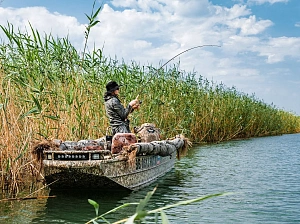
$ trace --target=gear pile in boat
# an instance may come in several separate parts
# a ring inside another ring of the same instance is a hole
[[[35,145],[32,152],[34,154],[39,158],[43,158],[39,154],[49,150],[60,151],[96,151],[101,150],[112,154],[113,155],[118,155],[124,153],[130,153],[134,151],[135,156],[146,155],[158,155],[162,157],[172,155],[177,149],[177,156],[178,158],[185,153],[187,149],[191,144],[183,135],[178,135],[171,139],[164,140],[160,140],[160,130],[156,128],[154,124],[147,123],[139,127],[135,128],[135,134],[131,133],[118,133],[114,135],[111,141],[108,141],[106,136],[99,139],[93,140],[67,141],[63,141],[55,139],[51,141],[43,141]]]

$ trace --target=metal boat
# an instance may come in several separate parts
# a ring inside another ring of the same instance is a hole
[[[176,160],[188,146],[188,140],[181,135],[174,138],[160,141],[144,142],[138,142],[130,144],[125,144],[120,152],[116,154],[111,153],[111,146],[107,146],[106,142],[102,140],[88,140],[84,142],[59,142],[55,141],[49,142],[42,142],[35,147],[34,151],[37,155],[38,151],[42,160],[42,166],[43,174],[47,184],[52,188],[59,188],[63,189],[70,188],[117,188],[122,187],[132,190],[136,190],[146,186],[154,182],[160,177],[164,175],[173,168]]]

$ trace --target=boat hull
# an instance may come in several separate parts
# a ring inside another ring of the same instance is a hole
[[[136,190],[144,187],[156,181],[160,177],[164,175],[171,170],[174,166],[176,158],[176,151],[173,154],[163,157],[156,155],[138,156],[131,160],[118,158],[101,160],[91,160],[91,159],[82,161],[46,160],[48,159],[43,160],[44,172],[46,183],[50,185],[50,188],[58,188],[62,189],[69,188],[118,188],[123,187],[132,190]],[[46,152],[54,154],[58,152]]]

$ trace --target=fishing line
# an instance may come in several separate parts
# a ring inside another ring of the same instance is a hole
[[[158,74],[159,71],[171,61],[177,57],[189,51],[197,48],[208,47],[222,47],[219,45],[197,45],[199,46],[192,47],[181,52],[170,59],[156,70],[156,71],[148,81],[144,84],[143,85],[143,86],[147,84],[151,81],[155,74]],[[138,99],[138,98],[142,91],[142,88],[141,88],[137,95],[136,99]],[[142,103],[141,100],[140,103]]]

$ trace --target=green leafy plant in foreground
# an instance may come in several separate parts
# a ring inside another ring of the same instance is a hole
[[[114,222],[113,223],[114,224],[118,224],[122,223],[129,224],[139,223],[144,220],[145,217],[151,215],[155,215],[156,219],[156,223],[158,223],[158,214],[160,214],[161,218],[161,222],[162,224],[166,224],[170,223],[167,216],[165,212],[165,210],[184,205],[186,205],[197,202],[205,200],[213,197],[222,196],[228,195],[233,193],[221,193],[213,194],[189,200],[179,202],[171,205],[169,205],[152,210],[149,211],[145,210],[145,208],[150,199],[156,190],[156,188],[154,188],[154,190],[147,193],[147,194],[144,199],[141,199],[139,203],[126,203],[111,210],[99,216],[98,217],[99,204],[91,199],[87,199],[89,203],[94,206],[96,214],[96,217],[87,222],[86,224],[93,223],[98,223],[99,221],[103,221],[107,223],[112,223],[107,220],[106,221],[105,216],[118,210],[125,207],[133,205],[137,205],[135,214],[127,218]]]

